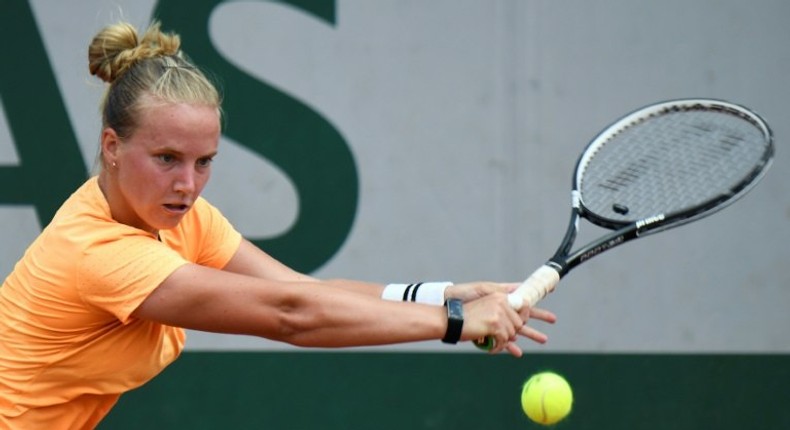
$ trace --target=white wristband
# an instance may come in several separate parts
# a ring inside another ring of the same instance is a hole
[[[405,284],[390,284],[386,285],[382,293],[382,299],[394,301],[404,301],[435,305],[443,305],[445,300],[444,295],[447,288],[453,284],[450,282],[423,282],[425,283]]]

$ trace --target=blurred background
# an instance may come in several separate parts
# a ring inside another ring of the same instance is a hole
[[[556,326],[536,325],[551,337],[545,346],[524,343],[526,358],[488,357],[468,345],[449,347],[436,342],[336,351],[299,349],[257,338],[190,332],[184,356],[148,385],[123,397],[102,428],[231,428],[434,429],[479,427],[532,428],[517,403],[521,382],[535,371],[550,369],[565,374],[576,390],[575,411],[558,429],[790,428],[790,415],[782,408],[790,393],[790,289],[790,185],[786,179],[790,53],[790,4],[782,0],[669,0],[664,2],[507,0],[243,1],[199,0],[0,0],[0,31],[7,55],[0,65],[0,276],[5,277],[63,200],[92,173],[100,129],[99,104],[105,87],[87,71],[87,45],[102,26],[124,19],[143,29],[153,18],[182,35],[184,52],[217,77],[225,95],[225,130],[211,183],[204,193],[251,240],[290,266],[323,278],[352,278],[379,282],[520,280],[552,254],[566,228],[572,170],[579,152],[594,135],[619,116],[655,101],[706,96],[745,105],[763,115],[773,128],[778,153],[772,170],[754,191],[713,218],[623,246],[571,273],[544,305],[560,316]]]

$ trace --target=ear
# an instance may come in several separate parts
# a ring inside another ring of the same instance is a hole
[[[118,157],[119,148],[121,143],[120,139],[114,129],[107,127],[102,132],[100,145],[101,149],[101,158],[105,166],[114,164]]]

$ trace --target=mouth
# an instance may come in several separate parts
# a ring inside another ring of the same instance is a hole
[[[166,209],[165,210],[171,213],[178,214],[182,214],[186,213],[189,209],[191,205],[185,204],[181,204],[175,203],[177,204],[165,204],[162,206]]]

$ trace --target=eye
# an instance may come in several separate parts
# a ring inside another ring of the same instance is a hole
[[[174,162],[175,161],[175,157],[171,154],[160,154],[156,156],[159,161],[165,164],[169,164]]]
[[[198,159],[197,164],[198,167],[206,167],[210,166],[213,161],[213,157],[206,157]]]

